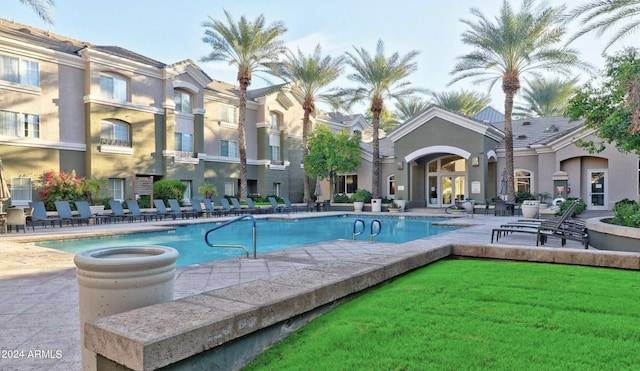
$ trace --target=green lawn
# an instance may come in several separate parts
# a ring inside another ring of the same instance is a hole
[[[262,355],[248,366],[247,370],[478,370],[619,370],[640,368],[640,272],[562,265],[475,260],[444,260],[402,277],[340,306],[310,323]]]

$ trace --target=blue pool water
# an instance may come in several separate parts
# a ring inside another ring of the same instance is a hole
[[[35,245],[75,253],[97,248],[142,245],[160,245],[173,247],[179,251],[178,267],[239,256],[245,253],[242,249],[213,248],[206,245],[204,238],[206,232],[220,223],[202,223],[204,224],[176,225],[175,230],[91,238],[40,242]],[[353,227],[356,217],[343,215],[330,217],[294,219],[256,219],[257,251],[258,256],[265,252],[338,239],[352,239]],[[427,237],[457,229],[457,227],[445,226],[434,226],[432,222],[442,220],[437,218],[401,217],[374,217],[357,216],[365,222],[365,233],[356,237],[357,240],[369,240],[371,222],[375,219],[380,220],[382,227],[380,234],[374,238],[375,241],[400,243]],[[217,230],[209,235],[210,241],[219,244],[241,244],[252,252],[252,224],[248,221],[241,221]],[[363,228],[359,224],[358,231]]]

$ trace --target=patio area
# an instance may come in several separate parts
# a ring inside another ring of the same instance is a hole
[[[0,268],[0,329],[3,334],[0,347],[3,351],[13,351],[0,359],[0,369],[7,370],[47,369],[52,370],[77,370],[81,369],[80,350],[80,326],[78,318],[78,290],[72,254],[21,243],[50,237],[86,236],[164,229],[174,222],[123,223],[93,226],[38,229],[32,231],[0,235],[0,247],[3,257]],[[268,278],[321,263],[340,260],[368,252],[387,245],[362,241],[339,240],[262,254],[258,253],[258,259],[237,258],[185,267],[177,268],[175,284],[175,299],[246,282]],[[475,242],[490,245],[491,228],[522,217],[501,217],[476,215],[472,218],[460,217],[448,219],[445,223],[468,227],[419,241],[427,247],[456,243]],[[515,234],[500,240],[500,245],[535,247],[535,236],[522,234]],[[413,210],[403,215],[408,216],[436,216],[426,210]],[[550,239],[545,247],[551,249],[560,247],[560,239]],[[565,247],[583,249],[579,242],[569,241]],[[586,212],[583,218],[594,217],[602,214]]]

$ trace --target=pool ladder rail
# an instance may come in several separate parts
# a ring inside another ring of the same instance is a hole
[[[209,238],[209,234],[217,230],[239,221],[246,219],[251,219],[252,223],[252,229],[253,259],[256,259],[256,221],[253,215],[247,214],[237,217],[224,223],[214,227],[205,233],[205,242],[208,246],[212,247],[221,248],[239,248],[244,250],[248,259],[250,253],[248,249],[243,245],[235,244],[217,244],[210,242]]]
[[[366,226],[364,220],[360,219],[355,219],[353,225],[353,232],[352,239],[355,240],[357,236],[362,234],[365,232]],[[382,230],[381,221],[377,219],[371,220],[370,229],[370,243],[373,242],[374,237],[380,234],[381,230]],[[359,232],[357,229],[360,224],[362,228]],[[374,234],[374,226],[377,226],[377,230]]]

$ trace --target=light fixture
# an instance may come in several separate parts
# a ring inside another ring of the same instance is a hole
[[[476,167],[479,166],[479,156],[478,158],[477,156],[472,158],[472,166]]]

